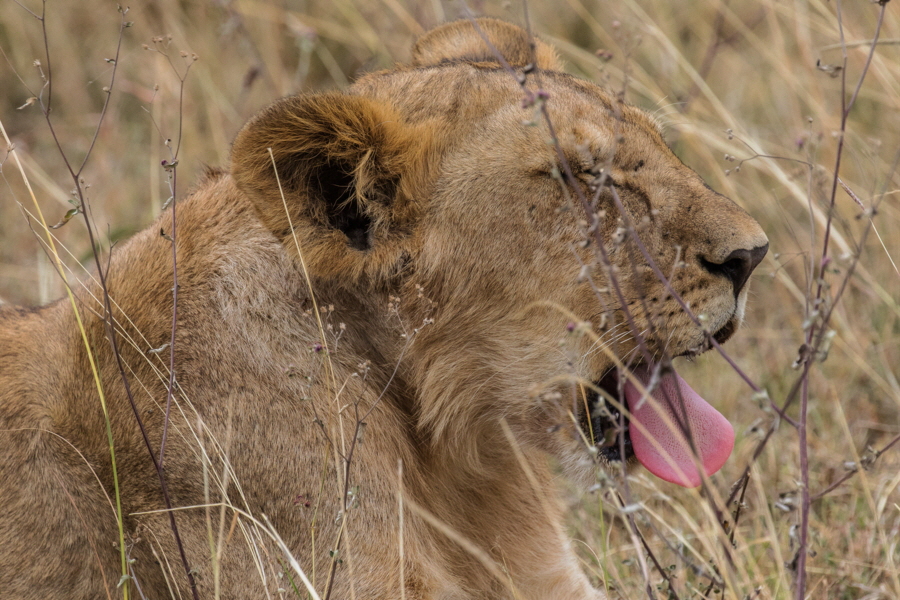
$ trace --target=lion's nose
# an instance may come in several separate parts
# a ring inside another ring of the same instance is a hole
[[[702,265],[710,273],[726,277],[732,282],[735,296],[739,294],[751,274],[766,255],[769,245],[767,243],[752,249],[739,249],[732,252],[720,263],[712,262],[703,258],[699,259]]]

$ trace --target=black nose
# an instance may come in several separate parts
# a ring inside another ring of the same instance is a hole
[[[750,250],[744,249],[739,249],[732,252],[720,263],[714,263],[703,258],[699,259],[703,267],[711,273],[726,277],[732,282],[735,296],[739,294],[751,274],[767,253],[768,243]]]

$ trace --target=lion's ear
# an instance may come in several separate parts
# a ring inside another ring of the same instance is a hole
[[[308,267],[319,277],[375,277],[386,274],[396,262],[404,233],[409,231],[421,208],[417,199],[423,197],[428,167],[427,134],[404,122],[390,106],[368,98],[337,93],[283,98],[257,115],[239,132],[232,149],[232,174],[240,190],[249,197],[263,223],[281,239],[291,253],[302,252]]]
[[[498,62],[495,51],[496,49],[513,68],[532,65],[545,70],[561,70],[561,64],[553,47],[532,36],[522,28],[501,20],[490,18],[481,18],[473,20],[466,19],[453,22],[440,26],[428,32],[418,39],[413,48],[413,66],[426,66],[437,65],[443,62]],[[485,41],[485,37],[489,40],[493,50]]]

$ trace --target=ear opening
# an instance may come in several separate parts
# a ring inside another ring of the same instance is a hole
[[[356,182],[351,169],[346,164],[320,170],[309,183],[309,195],[325,199],[324,212],[328,225],[346,235],[348,245],[355,250],[366,251],[372,247],[372,218],[366,213],[356,197]]]

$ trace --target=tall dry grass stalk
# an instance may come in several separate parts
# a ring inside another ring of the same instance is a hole
[[[754,278],[746,328],[725,349],[763,393],[758,393],[712,352],[679,369],[734,423],[738,434],[735,454],[707,491],[726,510],[727,530],[697,491],[676,489],[638,472],[630,479],[628,503],[601,480],[595,490],[570,490],[571,526],[582,545],[585,565],[614,596],[664,598],[900,598],[897,546],[900,535],[899,449],[880,452],[900,431],[900,269],[900,174],[900,17],[896,6],[887,4],[877,49],[870,50],[881,6],[867,2],[700,0],[688,4],[649,0],[566,0],[565,4],[532,1],[529,10],[533,30],[558,47],[572,72],[624,93],[627,100],[656,113],[678,155],[717,189],[737,201],[764,225],[773,248]],[[62,147],[75,165],[88,153],[113,67],[117,78],[90,162],[82,175],[102,249],[150,222],[172,194],[161,161],[172,159],[167,139],[179,140],[180,197],[203,164],[225,165],[231,138],[250,115],[279,95],[342,86],[357,73],[406,59],[412,37],[436,23],[463,14],[457,3],[432,0],[180,3],[166,0],[131,8],[120,58],[111,65],[121,18],[114,5],[50,4],[46,24],[54,66],[54,121]],[[48,221],[56,224],[69,211],[72,182],[38,107],[25,90],[43,86],[36,63],[44,54],[38,3],[0,3],[0,46],[4,53],[0,115]],[[30,197],[6,152],[0,150],[0,301],[35,304],[66,294],[22,212]],[[92,254],[86,230],[75,221],[53,231],[68,269],[83,279]],[[473,11],[523,22],[519,3],[473,2]],[[186,81],[161,54],[143,47],[199,56]],[[802,396],[781,418],[777,412],[807,364]],[[807,361],[812,332],[823,335],[815,360]],[[747,467],[751,476],[746,486],[730,489]],[[855,84],[868,63],[867,77],[854,97]],[[311,580],[324,592],[327,573]],[[227,526],[225,516],[217,517],[220,539]],[[265,535],[264,522],[244,536]],[[772,436],[754,459],[760,439]]]

